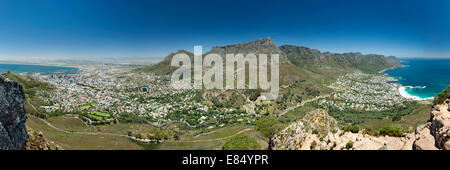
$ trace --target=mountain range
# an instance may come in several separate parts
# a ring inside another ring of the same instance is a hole
[[[213,47],[210,51],[203,54],[203,57],[210,53],[220,54],[223,58],[227,54],[234,54],[241,53],[245,55],[250,53],[257,54],[279,54],[280,58],[280,94],[276,101],[277,106],[273,113],[278,113],[282,110],[299,102],[299,100],[311,98],[332,92],[327,85],[332,83],[339,76],[359,70],[366,73],[377,73],[382,70],[389,68],[400,66],[399,61],[395,56],[386,56],[375,54],[362,54],[358,52],[346,53],[340,53],[322,52],[318,50],[300,46],[289,45],[277,46],[271,37],[264,38],[244,43]],[[176,52],[172,53],[167,56],[159,63],[146,67],[137,69],[136,72],[144,72],[153,73],[159,75],[169,75],[178,68],[170,65],[173,56],[179,53],[184,53],[193,58],[194,54],[185,50],[179,50]],[[230,105],[238,104],[247,99],[252,93],[247,90],[243,93],[246,96],[241,99],[232,96],[232,92],[224,91],[215,91],[212,97],[216,98],[222,94],[226,96],[222,101],[235,101],[238,103],[230,103]],[[204,98],[209,95],[204,94],[212,92],[202,91]]]

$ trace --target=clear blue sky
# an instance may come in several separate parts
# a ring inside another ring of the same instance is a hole
[[[282,0],[274,1],[255,0],[250,1],[240,0],[202,0],[181,1],[167,0],[163,1],[113,0],[0,0],[0,59],[99,59],[111,57],[161,59],[169,53],[181,49],[192,51],[194,45],[203,45],[205,50],[209,50],[212,46],[244,42],[268,36],[272,37],[277,45],[290,44],[316,48],[323,51],[340,52],[359,51],[365,53],[376,53],[401,57],[450,57],[450,1],[442,0],[371,0],[344,1],[336,0],[325,1],[321,0],[293,1]]]

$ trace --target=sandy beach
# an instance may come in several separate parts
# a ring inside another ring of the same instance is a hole
[[[428,98],[421,98],[417,96],[410,95],[406,90],[408,88],[413,88],[415,87],[407,86],[402,86],[400,85],[398,89],[399,92],[402,97],[410,99],[419,101],[423,100],[427,100],[432,99],[432,97]]]

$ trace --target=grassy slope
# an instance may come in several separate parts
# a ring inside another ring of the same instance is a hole
[[[188,140],[182,141],[173,141],[161,143],[143,143],[132,141],[142,146],[146,149],[173,150],[220,150],[228,138],[233,136],[240,132],[240,134],[245,134],[252,138],[256,139],[261,146],[261,150],[267,148],[267,143],[261,136],[261,135],[250,126],[237,123],[239,124],[235,124],[221,128],[211,133],[199,136]]]
[[[128,138],[112,136],[100,135],[95,136],[91,135],[77,134],[67,134],[56,130],[50,127],[42,121],[33,116],[29,116],[27,122],[27,126],[37,131],[41,131],[46,138],[54,142],[62,147],[67,150],[116,150],[129,149],[133,150],[138,149],[143,149],[142,147],[130,141]],[[76,129],[83,129],[86,125],[80,121],[75,119],[65,119],[67,120],[62,120],[58,123],[54,125],[59,127],[63,124],[67,124],[65,128],[70,127]]]
[[[138,149],[161,149],[165,150],[170,149],[179,149],[183,150],[194,149],[212,149],[214,150],[221,149],[227,138],[243,130],[242,134],[245,134],[257,140],[261,145],[262,149],[267,147],[267,144],[257,131],[253,130],[251,126],[243,124],[234,124],[212,132],[204,135],[194,137],[195,134],[202,133],[197,130],[188,130],[182,138],[192,138],[185,141],[173,141],[162,143],[142,143],[122,137],[103,135],[96,135],[98,136],[79,134],[67,134],[56,130],[50,127],[42,121],[33,116],[29,116],[27,123],[27,126],[38,131],[42,131],[45,137],[61,146],[65,149],[129,149],[133,150]],[[83,122],[76,118],[58,116],[60,117],[51,117],[47,119],[48,122],[61,129],[69,131],[92,132],[127,134],[127,131],[132,130],[138,133],[144,133],[152,131],[155,127],[145,124],[132,123],[105,125],[93,126],[88,126]]]
[[[361,125],[362,128],[366,128],[377,129],[388,126],[392,126],[399,127],[403,129],[413,130],[418,126],[424,124],[428,121],[430,117],[431,105],[429,104],[419,104],[413,111],[413,112],[408,115],[404,116],[401,117],[401,120],[393,122],[392,119],[386,119],[382,120],[376,119],[370,119],[364,120],[364,121]]]

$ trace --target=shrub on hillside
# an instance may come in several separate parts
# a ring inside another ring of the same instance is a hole
[[[353,148],[353,144],[355,144],[351,141],[349,141],[346,145],[347,146],[344,148],[349,149]]]
[[[434,99],[433,104],[442,104],[445,100],[450,98],[450,85],[448,85],[446,89],[437,96]]]
[[[249,136],[243,134],[239,134],[227,140],[225,144],[223,145],[222,150],[256,150],[261,149],[261,145],[254,139],[249,137]]]
[[[346,132],[358,133],[360,129],[359,125],[357,124],[353,125],[349,124],[345,126],[344,125],[343,130]]]
[[[400,137],[404,136],[405,131],[402,129],[401,128],[388,126],[389,127],[384,127],[379,130],[380,135],[385,135],[389,136]]]
[[[319,134],[319,131],[317,129],[313,129],[315,130],[312,130],[312,134]]]
[[[317,147],[317,142],[315,141],[313,141],[310,146],[311,151],[312,150],[315,149],[316,145]]]
[[[400,115],[396,115],[392,117],[392,121],[394,122],[399,121],[401,120],[401,116]]]
[[[365,129],[363,130],[363,134],[365,134],[373,136],[380,136],[380,132],[378,130],[374,130],[370,128]]]
[[[280,124],[276,118],[268,116],[261,118],[256,121],[255,122],[255,126],[257,131],[261,132],[265,137],[270,138],[274,135],[281,130],[281,128]]]

